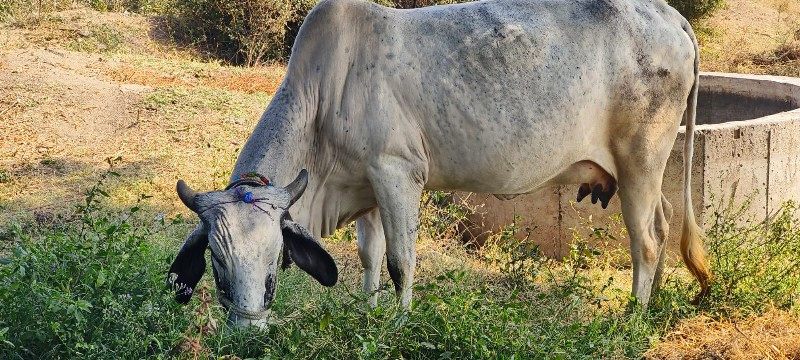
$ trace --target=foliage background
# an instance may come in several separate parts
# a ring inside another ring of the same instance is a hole
[[[250,66],[277,61],[287,61],[295,37],[303,19],[318,0],[0,0],[0,14],[13,17],[26,17],[32,15],[27,11],[32,9],[37,14],[66,9],[81,4],[102,11],[125,11],[162,15],[168,18],[172,36],[178,40],[198,46],[210,55],[230,63]],[[668,2],[690,20],[695,20],[706,16],[723,4],[723,0],[668,0]],[[467,2],[473,0],[373,0],[381,5],[403,9]]]

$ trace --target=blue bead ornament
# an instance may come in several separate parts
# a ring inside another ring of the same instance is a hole
[[[247,203],[252,203],[253,201],[252,196],[252,192],[246,192],[243,197],[243,201]]]

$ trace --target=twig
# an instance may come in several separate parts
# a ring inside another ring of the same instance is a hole
[[[139,124],[140,120],[140,116],[141,110],[140,108],[137,108],[137,112],[136,119],[133,123],[127,126],[126,129],[130,129]]]
[[[17,100],[15,100],[11,105],[1,111],[0,112],[0,116],[1,116],[6,113],[6,112],[19,105],[21,103]]]
[[[188,125],[181,128],[173,128],[165,129],[165,131],[170,132],[176,132],[187,131],[189,130],[189,126]]]

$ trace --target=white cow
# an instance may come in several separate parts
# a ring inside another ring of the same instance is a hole
[[[356,219],[360,257],[364,268],[364,288],[374,306],[383,254],[402,305],[409,306],[412,296],[420,197],[424,189],[492,193],[507,198],[557,184],[582,184],[579,198],[590,194],[605,205],[618,187],[630,240],[633,263],[633,294],[646,305],[660,276],[671,208],[661,192],[663,171],[682,118],[686,116],[687,133],[684,151],[685,191],[681,251],[686,264],[706,292],[710,277],[694,217],[689,186],[698,79],[698,47],[689,22],[662,0],[495,0],[401,11],[358,0],[323,0],[309,13],[296,39],[286,77],[239,156],[228,190],[198,194],[179,181],[178,193],[187,206],[198,213],[202,221],[183,246],[170,270],[172,284],[180,288],[178,299],[186,302],[204,270],[204,250],[209,246],[221,301],[231,310],[230,321],[236,325],[261,325],[274,294],[280,251],[325,285],[333,285],[338,277],[335,264],[317,240]],[[287,188],[264,186],[268,181],[285,185],[298,176]]]

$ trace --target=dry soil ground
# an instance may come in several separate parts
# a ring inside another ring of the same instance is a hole
[[[104,159],[120,157],[115,166],[123,176],[111,184],[111,202],[121,207],[132,203],[140,193],[154,196],[145,203],[154,211],[186,213],[173,193],[176,180],[183,177],[195,188],[206,190],[223,187],[240,148],[283,77],[283,65],[244,69],[201,60],[193,51],[171,45],[160,19],[130,14],[94,12],[83,8],[43,16],[25,24],[0,24],[0,230],[14,222],[27,227],[57,221],[55,215],[70,212],[71,204],[82,198],[82,190],[94,182],[99,172],[109,167]],[[800,4],[795,0],[728,0],[728,5],[711,18],[697,24],[702,44],[705,70],[768,73],[800,76]],[[759,318],[719,321],[701,317],[684,321],[647,354],[657,358],[775,358],[800,357],[800,318],[794,314],[776,311]]]

